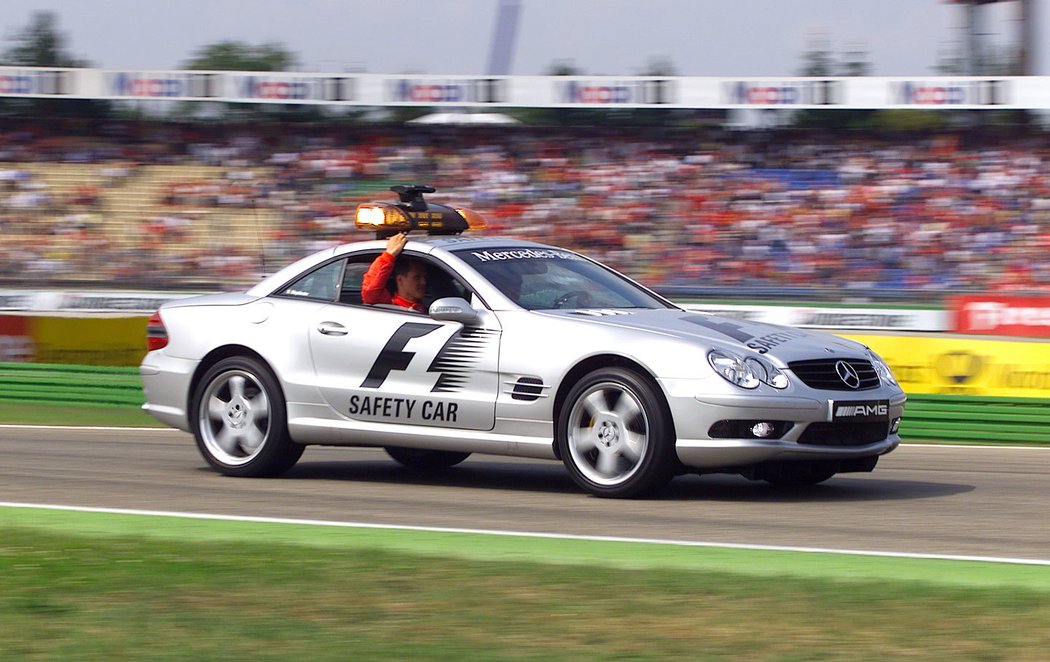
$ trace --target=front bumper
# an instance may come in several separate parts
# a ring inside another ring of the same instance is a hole
[[[695,396],[673,396],[668,398],[676,428],[676,453],[685,466],[704,470],[744,467],[765,462],[846,460],[884,455],[895,449],[901,441],[893,422],[902,418],[906,396],[897,389],[882,388],[863,392],[814,392],[804,395],[786,395],[754,393],[732,393]],[[834,420],[835,403],[876,400],[886,403],[885,435],[854,439],[837,437],[834,441],[818,444],[806,431],[811,423],[826,427]],[[786,432],[776,438],[712,438],[710,431],[718,421],[774,421],[790,423]]]
[[[891,452],[900,444],[899,435],[890,435],[885,439],[875,443],[853,446],[830,446],[804,445],[793,441],[781,440],[737,439],[679,439],[676,444],[676,451],[681,462],[687,466],[702,469],[715,469],[747,466],[772,461],[841,460],[881,455]]]

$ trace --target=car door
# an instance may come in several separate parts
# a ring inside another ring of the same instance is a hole
[[[479,324],[468,326],[458,322],[437,320],[420,313],[394,306],[371,306],[360,303],[360,280],[376,253],[351,257],[347,264],[338,301],[315,310],[308,323],[310,351],[319,389],[326,402],[342,417],[362,421],[490,431],[494,427],[495,403],[498,392],[498,358],[500,330],[494,314],[481,310]],[[431,260],[427,288],[447,289],[449,283],[437,281],[454,277]]]

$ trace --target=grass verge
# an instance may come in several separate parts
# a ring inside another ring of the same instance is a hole
[[[929,659],[1040,659],[1050,647],[1050,569],[941,561],[910,561],[581,541],[551,540],[197,520],[0,508],[0,658],[7,659],[391,659],[721,659],[873,659],[887,656]],[[916,572],[889,579],[876,569],[882,564],[912,563]],[[993,576],[998,569],[1023,572],[1005,581],[973,582],[973,575]],[[853,574],[839,562],[870,570]]]
[[[166,427],[137,407],[119,406],[86,405],[63,403],[46,404],[40,403],[5,401],[0,400],[0,424],[109,426],[122,427]]]

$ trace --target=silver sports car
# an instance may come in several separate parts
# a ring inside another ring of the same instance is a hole
[[[426,187],[396,187],[401,202],[361,205],[357,222],[385,237],[402,230],[413,231],[398,260],[414,260],[426,266],[425,313],[387,304],[362,302],[363,275],[388,244],[380,240],[341,245],[303,258],[244,292],[196,297],[164,304],[149,322],[149,351],[141,366],[147,399],[143,409],[166,424],[192,432],[203,458],[220,473],[236,476],[276,475],[292,467],[309,444],[383,447],[395,461],[417,470],[447,468],[477,452],[561,460],[578,486],[599,497],[635,497],[655,491],[679,473],[734,473],[779,484],[815,484],[843,472],[872,471],[879,457],[899,446],[898,431],[906,397],[885,362],[862,344],[829,335],[690,312],[586,256],[550,245],[492,237],[470,238],[463,231],[480,224],[477,213],[425,202]]]

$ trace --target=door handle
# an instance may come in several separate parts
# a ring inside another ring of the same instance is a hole
[[[323,322],[319,324],[317,331],[318,330],[321,334],[335,336],[340,336],[347,335],[348,331],[344,326],[336,322]]]

